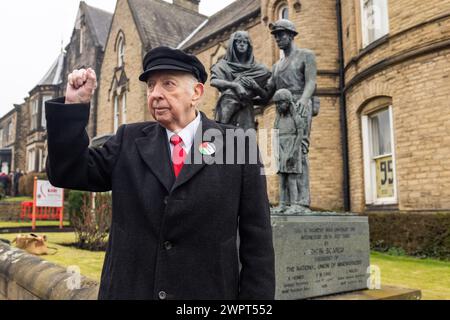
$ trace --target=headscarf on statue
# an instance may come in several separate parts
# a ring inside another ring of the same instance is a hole
[[[270,70],[262,64],[256,63],[253,53],[253,46],[250,38],[247,32],[243,31],[237,31],[231,35],[228,45],[227,52],[224,58],[218,61],[211,69],[211,79],[220,79],[239,82],[242,77],[246,77],[254,79],[261,87],[264,87],[271,74]],[[234,43],[237,37],[244,37],[248,40],[249,46],[246,54],[245,61],[242,62],[238,59]],[[256,93],[249,93],[249,97],[252,98],[256,96]],[[227,90],[221,94],[228,94],[231,90]],[[234,95],[234,91],[230,93]]]
[[[217,79],[224,80],[231,82],[238,82],[246,90],[247,94],[243,97],[239,98],[237,93],[232,89],[226,89],[221,91],[221,95],[217,102],[215,118],[218,122],[231,123],[235,125],[250,128],[254,128],[253,110],[253,98],[257,97],[258,93],[251,89],[246,88],[241,78],[251,78],[263,89],[272,73],[263,65],[255,62],[252,43],[247,31],[237,31],[231,35],[225,57],[212,66],[211,71],[211,80]],[[239,39],[247,39],[248,45],[247,51],[240,62],[236,49],[235,42]]]

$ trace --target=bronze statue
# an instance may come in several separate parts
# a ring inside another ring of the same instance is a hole
[[[266,88],[269,98],[273,96],[277,90],[283,89],[287,89],[290,93],[292,97],[292,103],[296,108],[291,107],[292,112],[300,113],[302,120],[302,128],[295,128],[303,131],[301,156],[295,157],[292,161],[297,161],[294,167],[301,168],[301,173],[296,175],[298,196],[295,196],[295,205],[286,212],[286,208],[281,201],[280,206],[273,212],[277,213],[295,213],[300,214],[310,212],[309,162],[308,157],[312,117],[317,115],[320,107],[318,98],[313,96],[316,88],[317,69],[315,55],[311,50],[298,48],[293,41],[294,37],[298,34],[294,25],[290,20],[282,19],[268,25],[276,41],[278,46],[283,52],[284,56],[273,66],[272,75],[267,84]],[[280,191],[282,195],[292,191],[283,189],[288,185],[282,182]],[[289,186],[292,186],[291,180],[295,178],[289,178]],[[300,115],[296,114],[294,119]],[[282,176],[280,179],[285,180]]]
[[[226,56],[211,67],[211,86],[215,87],[222,93],[217,103],[215,117],[216,121],[237,126],[246,130],[255,128],[254,111],[254,99],[258,97],[261,99],[267,99],[267,92],[263,89],[271,75],[270,70],[263,65],[255,62],[253,51],[253,47],[249,36],[246,31],[238,31],[233,33],[229,41]]]

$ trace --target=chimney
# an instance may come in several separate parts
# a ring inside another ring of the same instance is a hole
[[[199,13],[199,4],[200,0],[173,0],[173,4],[176,5],[180,6],[188,10],[193,11],[197,13]]]

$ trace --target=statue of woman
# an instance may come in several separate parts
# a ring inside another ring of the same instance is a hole
[[[246,130],[255,128],[254,111],[254,98],[266,99],[267,93],[263,89],[271,75],[271,71],[263,65],[255,62],[252,44],[247,31],[237,31],[231,36],[225,57],[212,66],[211,71],[211,86],[215,87],[222,93],[216,106],[215,120],[222,123],[231,124],[237,126]]]

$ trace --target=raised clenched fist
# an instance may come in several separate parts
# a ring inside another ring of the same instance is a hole
[[[90,68],[86,69],[74,70],[68,77],[68,82],[66,90],[66,98],[65,103],[68,104],[89,103],[90,102],[95,90],[97,87],[97,82],[96,75],[94,70]]]

